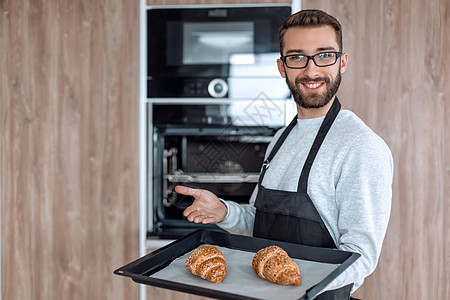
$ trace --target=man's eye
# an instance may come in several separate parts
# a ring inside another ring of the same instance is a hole
[[[296,62],[300,62],[305,60],[305,57],[300,55],[298,56],[291,56],[290,59],[291,61]]]
[[[332,58],[334,55],[334,53],[322,53],[318,55],[318,59],[325,59]]]

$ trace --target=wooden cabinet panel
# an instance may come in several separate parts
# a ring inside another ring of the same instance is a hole
[[[138,257],[138,85],[139,1],[59,1],[5,0],[0,3],[0,54],[2,71],[0,77],[1,143],[1,294],[3,299],[138,299],[138,285],[114,275],[113,270]]]
[[[343,78],[340,93],[340,98],[344,106],[356,112],[373,130],[381,135],[389,145],[395,159],[392,211],[387,234],[378,267],[357,292],[355,296],[366,299],[448,299],[450,294],[450,233],[450,224],[448,220],[450,209],[450,179],[449,122],[450,90],[448,86],[450,79],[450,57],[445,54],[450,45],[448,10],[450,6],[448,1],[321,1],[303,0],[302,8],[320,8],[337,17],[343,25],[344,48],[349,54],[349,67]]]

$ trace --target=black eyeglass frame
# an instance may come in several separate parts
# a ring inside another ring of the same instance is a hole
[[[343,52],[333,51],[324,51],[326,52],[321,52],[311,56],[301,54],[297,54],[281,56],[280,58],[283,62],[286,67],[292,69],[302,69],[307,67],[311,59],[317,67],[325,67],[330,66],[336,64],[337,60],[341,57],[342,53]],[[318,65],[315,59],[315,57],[325,53],[334,53],[336,58],[334,63],[329,64],[325,65]],[[293,57],[297,56],[302,56],[308,58],[304,67],[291,67],[287,65],[286,59],[289,57]]]

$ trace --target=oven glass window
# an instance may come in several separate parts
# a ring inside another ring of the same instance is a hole
[[[254,54],[254,29],[253,22],[187,22],[183,24],[183,41],[182,64],[187,65],[218,64],[229,64],[231,58],[237,54]]]

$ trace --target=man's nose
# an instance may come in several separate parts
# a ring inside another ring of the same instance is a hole
[[[319,68],[315,63],[313,60],[314,59],[309,59],[305,68],[304,69],[304,73],[309,74],[317,74],[319,72]]]

